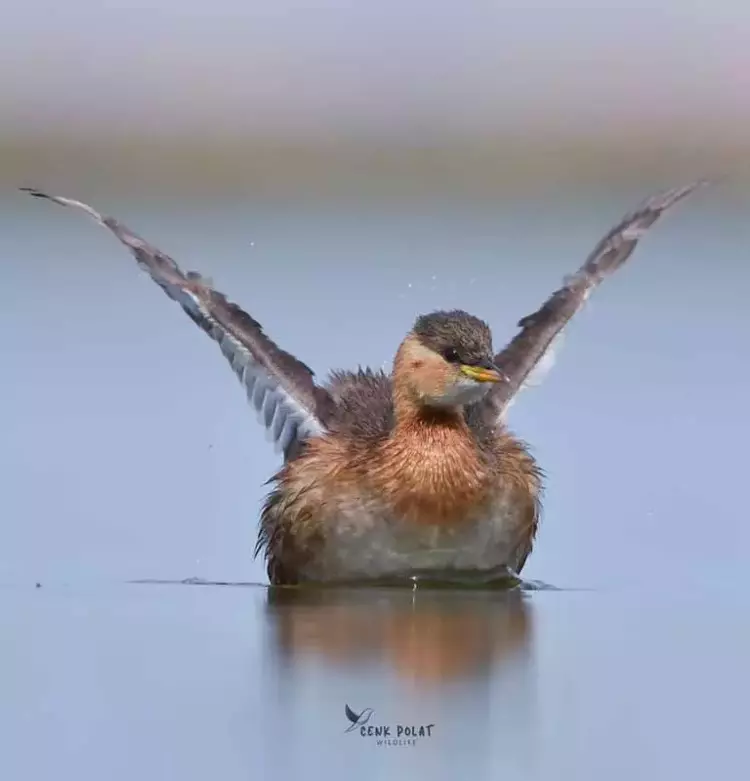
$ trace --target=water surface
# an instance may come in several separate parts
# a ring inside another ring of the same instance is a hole
[[[6,777],[30,779],[74,778],[261,778],[284,777],[441,778],[588,779],[741,777],[748,766],[743,747],[748,686],[745,668],[750,649],[746,599],[658,593],[634,595],[575,592],[497,593],[376,590],[268,591],[262,587],[108,586],[97,588],[5,589],[0,596],[6,644],[0,721]],[[391,744],[349,728],[345,705],[359,713],[372,707],[369,726],[390,726]],[[399,728],[430,726],[430,737],[393,739]]]

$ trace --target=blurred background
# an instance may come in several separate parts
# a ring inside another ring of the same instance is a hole
[[[709,5],[689,0],[659,0],[643,3],[615,0],[586,4],[546,0],[517,4],[488,0],[470,3],[325,0],[215,0],[162,0],[124,4],[107,0],[33,0],[15,7],[3,21],[0,79],[0,176],[12,183],[42,177],[46,185],[93,179],[138,192],[290,194],[315,197],[340,192],[399,196],[443,190],[452,194],[493,194],[646,178],[672,179],[695,167],[706,173],[747,174],[750,7],[738,0],[720,0]]]
[[[0,626],[7,641],[0,655],[0,753],[13,779],[118,779],[303,776],[319,766],[335,778],[377,778],[600,779],[742,777],[746,725],[750,538],[744,490],[747,481],[750,199],[750,5],[739,0],[563,3],[300,0],[31,1],[5,8],[0,31],[0,228],[3,306],[0,310]],[[280,465],[218,349],[137,268],[125,249],[83,215],[17,193],[24,184],[81,199],[120,219],[243,305],[279,343],[324,375],[331,367],[386,366],[418,313],[462,307],[490,321],[498,349],[620,217],[653,191],[707,176],[717,180],[663,217],[569,326],[555,366],[542,386],[525,391],[510,412],[510,428],[529,442],[547,475],[545,512],[536,547],[523,574],[565,589],[529,595],[344,592],[303,595],[272,590],[124,585],[133,578],[267,582],[262,562],[251,558],[265,482]],[[345,730],[344,705],[375,708],[374,723],[436,723],[436,739],[414,749],[379,749]]]

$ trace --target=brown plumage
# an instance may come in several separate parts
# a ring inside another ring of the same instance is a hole
[[[103,217],[85,204],[27,189],[31,195],[84,210],[128,247],[142,268],[219,345],[245,387],[250,400],[284,456],[284,466],[271,480],[273,487],[262,509],[257,551],[266,557],[269,580],[278,584],[317,581],[338,582],[462,574],[468,577],[484,579],[520,572],[532,548],[539,521],[542,473],[524,444],[505,429],[504,414],[554,340],[596,286],[625,262],[640,238],[662,212],[694,190],[698,183],[652,197],[621,221],[599,243],[581,268],[534,313],[519,321],[520,333],[498,354],[493,351],[489,325],[460,309],[419,316],[396,353],[392,375],[368,370],[332,373],[326,385],[317,385],[309,367],[277,346],[264,332],[261,325],[195,272],[184,273],[173,260],[113,218]]]

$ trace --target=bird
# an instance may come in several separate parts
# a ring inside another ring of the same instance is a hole
[[[364,726],[370,719],[374,712],[374,709],[370,707],[363,709],[359,714],[354,711],[345,703],[345,714],[347,718],[351,723],[344,732],[350,732],[358,727]]]
[[[111,232],[129,250],[142,270],[217,344],[244,387],[249,400],[284,461],[266,485],[271,485],[260,512],[255,556],[263,558],[270,585],[372,583],[449,576],[480,582],[519,576],[535,544],[541,516],[545,475],[528,446],[507,427],[507,410],[551,352],[563,329],[601,282],[625,263],[646,231],[668,210],[707,182],[700,180],[650,196],[603,235],[583,264],[532,313],[518,321],[518,332],[496,353],[488,323],[462,309],[432,311],[418,316],[396,350],[391,372],[360,367],[356,371],[332,370],[324,382],[317,382],[313,369],[272,341],[258,321],[216,289],[211,281],[196,272],[182,270],[176,261],[113,217],[104,216],[82,201],[48,194],[35,188],[20,188],[29,195],[81,210]]]

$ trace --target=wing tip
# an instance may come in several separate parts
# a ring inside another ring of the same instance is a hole
[[[50,199],[50,196],[37,188],[28,186],[22,186],[18,187],[19,191],[23,192],[33,197],[46,199]]]
[[[717,182],[717,178],[704,177],[685,184],[662,191],[646,199],[643,205],[644,208],[651,209],[655,211],[662,212],[695,192],[708,186],[714,186]]]
[[[32,197],[50,201],[59,205],[66,207],[73,207],[82,210],[100,224],[105,225],[105,219],[98,212],[88,205],[80,201],[59,196],[52,195],[44,191],[34,187],[23,186],[18,188],[21,191]]]

